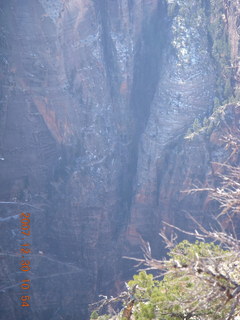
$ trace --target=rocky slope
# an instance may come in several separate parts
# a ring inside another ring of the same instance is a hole
[[[193,0],[190,6],[187,1],[135,0],[122,1],[98,0],[27,0],[23,2],[10,0],[1,2],[1,60],[0,175],[2,183],[0,190],[1,230],[1,320],[30,319],[86,319],[87,304],[95,299],[99,293],[109,294],[121,289],[121,281],[131,273],[128,263],[122,261],[122,255],[139,255],[139,234],[152,243],[153,249],[157,252],[157,236],[163,219],[182,225],[186,209],[201,218],[204,205],[202,196],[196,196],[195,201],[182,195],[181,191],[197,181],[204,183],[212,179],[211,161],[227,158],[214,132],[207,136],[201,136],[191,142],[184,141],[184,136],[196,117],[202,119],[211,113],[217,88],[216,78],[222,74],[212,50],[208,25],[214,17],[211,6],[204,1]],[[18,300],[23,291],[18,287],[23,275],[19,270],[20,226],[17,215],[23,211],[31,212],[31,271],[28,275],[31,279],[31,309],[21,308]],[[223,1],[225,20],[221,22],[227,30],[231,47],[231,61],[235,68],[232,81],[237,86],[238,31],[237,4]],[[221,123],[220,128],[239,128],[239,112],[234,103],[228,108],[228,118]]]

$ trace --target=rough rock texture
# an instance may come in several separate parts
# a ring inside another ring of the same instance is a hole
[[[165,207],[161,202],[163,199],[159,193],[163,193],[163,188],[168,188],[169,180],[163,184],[163,177],[166,172],[166,165],[179,142],[181,138],[196,117],[201,117],[207,114],[212,105],[214,90],[214,74],[211,60],[208,52],[206,19],[199,14],[200,9],[198,1],[193,2],[191,7],[184,1],[178,1],[178,14],[172,19],[168,48],[163,56],[161,72],[151,106],[151,110],[148,122],[140,140],[136,179],[136,189],[131,210],[131,220],[130,225],[143,235],[146,231],[148,235],[150,230],[160,227],[156,221],[159,217],[163,218],[163,215],[169,216],[169,198]]]
[[[189,210],[198,216],[202,216],[203,200],[200,195],[194,200],[185,198],[180,191],[186,188],[196,181],[206,182],[212,173],[211,160],[224,158],[223,149],[214,138],[202,136],[190,143],[182,139],[196,117],[201,119],[212,110],[215,91],[215,79],[214,62],[210,54],[204,1],[195,0],[191,1],[178,0],[174,7],[172,1],[150,0],[54,0],[1,1],[0,15],[1,71],[0,143],[0,176],[2,183],[0,190],[1,232],[1,307],[0,318],[5,320],[66,319],[87,319],[86,312],[88,303],[94,301],[99,293],[112,293],[121,288],[121,280],[130,274],[128,263],[122,262],[122,255],[136,255],[139,251],[139,234],[151,242],[155,251],[158,244],[156,240],[162,219],[183,225],[183,212]],[[18,214],[23,211],[31,212],[31,272],[23,274],[19,269],[21,236]],[[31,309],[20,307],[19,297],[23,294],[18,284],[25,277],[31,277]],[[236,40],[237,20],[229,8],[232,42]],[[230,112],[231,124],[238,126],[233,105]],[[232,53],[236,59],[238,49],[234,45]]]

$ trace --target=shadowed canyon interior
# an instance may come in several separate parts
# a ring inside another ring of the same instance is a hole
[[[0,132],[0,154],[1,270],[1,309],[0,318],[6,320],[87,319],[88,304],[97,300],[99,294],[113,295],[123,289],[123,283],[136,271],[131,263],[121,256],[141,256],[139,235],[149,242],[156,257],[165,254],[158,234],[163,220],[190,229],[193,224],[184,217],[188,211],[202,223],[206,223],[213,209],[208,203],[206,194],[187,195],[181,192],[195,185],[208,186],[214,184],[214,161],[225,161],[229,156],[219,138],[230,126],[233,130],[239,126],[240,109],[234,103],[228,107],[224,120],[207,135],[200,135],[191,141],[183,138],[196,119],[201,120],[211,115],[219,86],[221,67],[213,54],[214,40],[209,26],[218,18],[212,10],[210,1],[162,0],[1,0],[0,5],[0,53],[1,75]],[[19,282],[22,275],[19,271],[20,226],[18,216],[20,212],[31,212],[31,292],[31,309],[19,308]],[[234,63],[238,56],[238,8],[234,1],[222,1],[221,19],[230,43],[229,61]],[[240,72],[235,69],[234,80],[236,85]]]

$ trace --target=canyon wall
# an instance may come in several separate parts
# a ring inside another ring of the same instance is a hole
[[[24,0],[3,0],[0,7],[1,45],[0,167],[1,257],[1,320],[86,319],[88,304],[96,300],[98,294],[113,294],[123,288],[122,281],[131,276],[130,264],[121,258],[125,255],[139,256],[140,235],[151,243],[154,253],[161,255],[161,245],[158,236],[163,220],[191,228],[191,223],[186,220],[185,211],[190,212],[202,221],[207,220],[206,195],[185,196],[182,191],[197,183],[204,185],[214,184],[214,168],[211,161],[225,161],[229,155],[219,141],[221,134],[231,129],[237,131],[239,124],[239,108],[236,103],[230,104],[214,129],[209,134],[202,134],[190,141],[183,138],[196,118],[200,121],[210,116],[214,105],[220,68],[212,52],[212,42],[208,24],[214,19],[208,1],[162,0]],[[29,212],[31,216],[30,256],[31,272],[24,274],[31,279],[31,308],[20,307],[21,289],[19,285],[24,273],[19,270],[21,241],[20,222],[18,216],[22,212]],[[239,74],[236,65],[238,57],[238,3],[223,1],[223,24],[231,44],[230,61],[235,69],[231,84],[237,86]]]

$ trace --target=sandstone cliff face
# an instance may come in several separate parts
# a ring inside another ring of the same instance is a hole
[[[224,158],[222,150],[214,138],[201,137],[190,143],[186,143],[183,137],[195,118],[201,119],[211,111],[215,94],[215,62],[210,53],[207,26],[207,10],[203,2],[195,0],[189,5],[188,1],[178,0],[174,7],[172,1],[142,0],[115,1],[105,0],[59,0],[54,2],[47,0],[27,0],[23,2],[12,0],[1,3],[1,82],[0,155],[4,160],[0,161],[2,186],[0,190],[2,275],[1,296],[1,319],[86,319],[87,304],[93,301],[99,293],[111,293],[120,288],[120,281],[129,274],[128,265],[122,262],[122,255],[133,255],[139,252],[139,234],[152,243],[153,247],[157,252],[157,237],[162,220],[182,224],[184,211],[189,210],[198,216],[202,216],[203,200],[199,195],[192,204],[192,199],[186,199],[180,192],[197,180],[203,182],[211,178],[211,160]],[[18,285],[23,276],[19,270],[20,226],[16,216],[23,211],[31,212],[31,310],[23,310],[19,305],[19,297],[22,293]],[[227,6],[233,44],[236,38],[237,21],[231,8]],[[234,104],[229,112],[231,123],[237,126]],[[236,58],[237,50],[235,45],[232,54]]]

